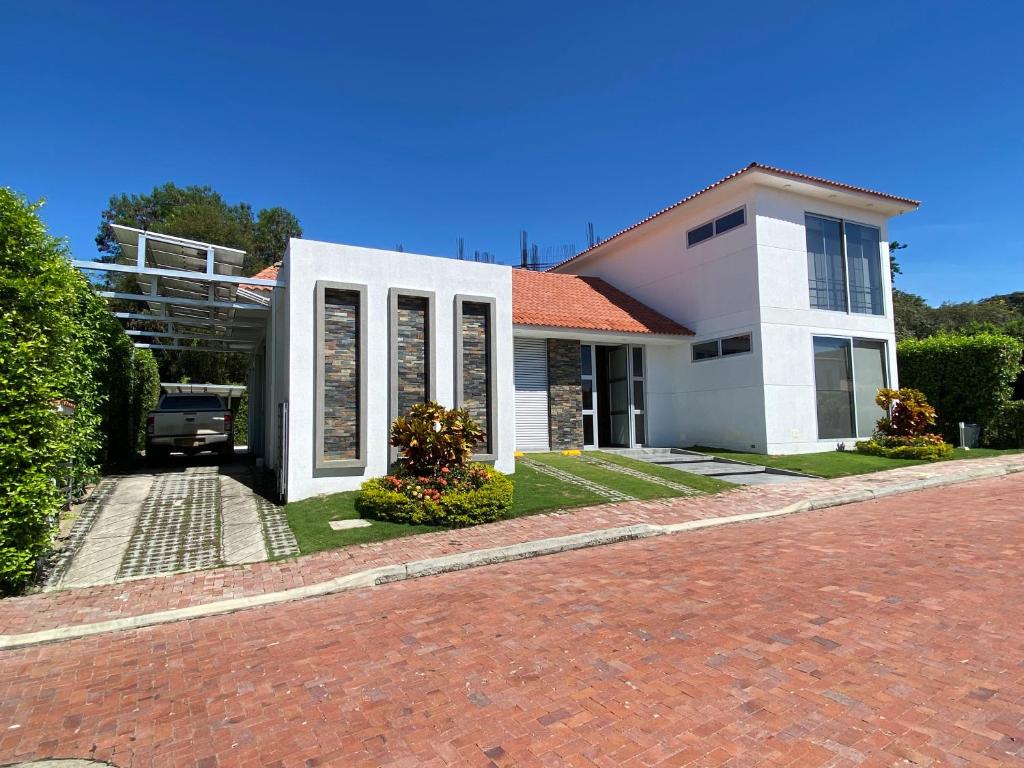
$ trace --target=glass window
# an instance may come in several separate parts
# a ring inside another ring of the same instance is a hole
[[[847,269],[849,280],[850,312],[878,315],[883,314],[880,237],[878,228],[845,222],[844,227],[846,241]]]
[[[875,402],[878,390],[886,386],[886,344],[880,341],[853,340],[853,353],[857,431],[859,437],[870,437],[878,420],[887,414]]]
[[[693,344],[692,349],[692,359],[695,361],[717,358],[719,354],[718,340],[714,340],[701,343]]]
[[[582,404],[582,410],[593,410],[593,383],[592,379],[586,378],[581,380]]]
[[[642,445],[646,443],[645,426],[645,419],[643,414],[636,414],[634,418],[634,431],[635,443],[638,445]]]
[[[751,336],[748,334],[721,339],[721,355],[725,356],[751,352]]]
[[[592,357],[592,347],[583,343],[580,348],[581,362],[581,376],[591,376],[593,372]]]
[[[595,445],[594,436],[593,415],[584,415],[583,420],[584,445]]]
[[[715,234],[720,234],[745,224],[745,209],[742,208],[715,220]]]
[[[810,303],[811,308],[841,311],[847,311],[846,292],[846,282],[842,255],[841,236],[841,226],[839,221],[806,214],[805,221]]]
[[[715,233],[713,221],[690,230],[687,234],[687,243],[688,247],[692,246],[711,238]]]
[[[819,439],[850,438],[855,436],[852,370],[850,348],[850,340],[820,337],[814,337],[814,362],[816,393],[816,403]]]
[[[644,391],[643,380],[635,379],[633,382],[633,405],[636,410],[644,410]]]
[[[644,374],[643,369],[643,348],[639,346],[634,346],[632,349],[632,362],[633,370],[632,375],[638,378],[642,378]]]

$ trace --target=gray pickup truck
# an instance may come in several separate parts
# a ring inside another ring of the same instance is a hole
[[[191,456],[204,451],[214,451],[222,455],[233,455],[234,449],[233,414],[220,396],[211,394],[182,394],[163,394],[155,410],[148,413],[146,444],[146,455],[148,460],[155,461],[166,458],[171,451],[179,451]]]

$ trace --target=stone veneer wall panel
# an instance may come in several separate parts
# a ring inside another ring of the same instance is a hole
[[[549,426],[550,446],[552,450],[580,449],[583,445],[583,434],[580,344],[579,340],[547,339],[548,360]]]
[[[395,339],[396,377],[395,386],[397,390],[397,410],[394,417],[406,415],[414,405],[426,402],[430,397],[429,322],[429,301],[427,297],[399,295],[397,299]]]
[[[365,383],[363,375],[363,362],[365,335],[363,312],[365,293],[362,287],[328,283],[317,283],[317,308],[318,314],[317,341],[319,349],[317,380],[317,466],[321,468],[360,466],[365,464]]]

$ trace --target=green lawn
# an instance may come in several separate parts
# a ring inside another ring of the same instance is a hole
[[[356,491],[312,498],[288,504],[284,508],[289,525],[295,535],[302,554],[445,529],[441,526],[418,526],[373,520],[370,527],[334,531],[329,526],[329,521],[359,518],[355,507]],[[513,505],[508,517],[512,518],[556,510],[607,503],[606,498],[579,486],[564,482],[537,471],[520,462],[513,477],[514,485]],[[684,495],[680,491],[583,462],[579,458],[553,453],[528,455],[533,459],[642,499],[660,498]],[[733,486],[723,482],[596,451],[595,456],[691,487],[699,491],[713,493]]]
[[[739,452],[700,446],[692,449],[724,458],[737,460],[770,467],[800,472],[821,477],[830,478],[862,474],[927,463],[919,460],[885,458],[849,451],[843,452],[837,451],[779,456]],[[979,448],[968,450],[956,448],[952,459],[974,459],[1021,452],[1020,449],[1000,450]]]
[[[284,507],[289,525],[295,535],[302,554],[445,529],[441,526],[412,525],[374,521],[370,527],[333,531],[328,524],[331,520],[355,519],[359,517],[355,507],[356,491],[312,498],[288,504]],[[579,486],[569,485],[520,464],[513,477],[514,485],[513,506],[508,517],[512,518],[541,512],[604,503],[606,499]]]

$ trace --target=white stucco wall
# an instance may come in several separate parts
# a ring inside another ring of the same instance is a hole
[[[881,340],[887,344],[889,386],[898,385],[886,222],[896,208],[874,197],[753,175],[733,180],[603,245],[594,252],[561,267],[558,271],[598,276],[696,332],[693,340],[681,349],[659,351],[649,356],[648,390],[651,394],[650,445],[705,445],[772,453],[834,450],[838,440],[818,440],[813,359],[813,336],[824,335]],[[879,227],[885,315],[875,316],[810,309],[804,212],[842,218]],[[752,353],[692,363],[691,343],[750,332]],[[747,224],[690,248],[686,244],[687,231],[745,204]]]
[[[814,199],[773,188],[757,187],[755,196],[759,286],[767,442],[767,452],[780,454],[832,450],[840,440],[818,440],[813,359],[813,336],[835,336],[886,341],[890,387],[897,385],[895,341],[888,253],[887,217],[864,206],[841,205],[821,199]],[[880,229],[884,315],[878,316],[814,309],[809,306],[805,213],[819,214],[875,226]],[[848,448],[854,440],[844,440]]]
[[[510,267],[304,240],[292,239],[285,260],[287,272],[289,343],[287,362],[290,396],[288,499],[292,501],[316,495],[357,489],[365,479],[385,474],[388,470],[389,374],[388,293],[392,287],[435,292],[436,366],[436,399],[445,406],[454,406],[454,301],[456,294],[495,298],[494,330],[496,342],[495,376],[496,468],[504,472],[514,472],[514,405],[511,300],[511,271]],[[315,347],[315,284],[319,280],[360,284],[367,286],[365,323],[368,331],[365,353],[367,384],[366,423],[366,467],[355,469],[314,469],[314,433],[317,351]]]
[[[733,187],[714,190],[612,241],[591,255],[565,265],[559,271],[600,277],[695,332],[694,342],[747,333],[752,335],[753,353],[727,358],[691,363],[690,343],[649,353],[647,389],[652,402],[648,422],[652,447],[703,444],[746,450],[766,450],[764,403],[759,346],[758,262],[751,186],[738,182]],[[747,224],[688,248],[686,231],[733,210],[746,204]]]

